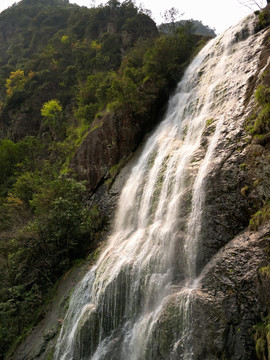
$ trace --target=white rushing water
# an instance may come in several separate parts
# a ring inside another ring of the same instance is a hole
[[[252,34],[252,17],[230,29],[212,41],[201,51],[188,68],[175,94],[171,99],[165,118],[147,142],[137,163],[134,167],[120,197],[113,233],[97,264],[77,287],[72,296],[55,351],[54,359],[69,360],[105,360],[192,359],[192,291],[196,286],[199,273],[198,262],[201,238],[201,216],[204,204],[205,179],[217,160],[215,151],[229,133],[237,130],[236,120],[243,111],[243,99],[250,76],[255,73],[262,36]]]

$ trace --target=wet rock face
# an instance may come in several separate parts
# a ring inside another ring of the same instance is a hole
[[[217,251],[248,225],[249,217],[249,207],[246,198],[241,195],[241,184],[243,180],[242,175],[239,169],[241,161],[240,157],[236,158],[236,155],[233,150],[225,163],[220,163],[215,166],[211,172],[205,184],[205,204],[204,211],[202,215],[201,250],[201,259],[198,264],[199,269],[205,265]]]
[[[257,359],[255,350],[254,331],[253,327],[266,315],[270,308],[269,300],[265,301],[265,291],[270,285],[270,279],[264,278],[259,269],[268,262],[268,255],[265,249],[269,245],[270,235],[270,229],[267,225],[258,232],[254,233],[247,231],[235,238],[219,252],[212,259],[202,273],[199,286],[195,289],[180,289],[167,298],[159,317],[154,326],[152,337],[144,357],[145,360],[183,360],[187,359],[198,360],[253,360]]]
[[[211,163],[211,166],[205,180],[204,187],[203,211],[201,215],[202,216],[197,263],[197,274],[200,274],[201,270],[216,253],[220,249],[248,226],[250,217],[252,210],[250,202],[241,189],[246,185],[246,172],[242,169],[242,165],[245,161],[245,153],[247,144],[245,140],[246,135],[243,129],[243,119],[229,119],[232,125],[230,130],[228,125],[224,127],[219,139],[216,150]],[[203,135],[202,140],[207,148],[210,134],[205,131]]]
[[[90,191],[94,190],[102,181],[112,165],[116,164],[127,151],[132,151],[134,146],[135,136],[133,132],[133,125],[129,118],[107,116],[102,119],[97,120],[90,129],[89,133],[72,160],[71,167],[75,169],[81,179],[86,180]]]
[[[269,163],[270,151],[270,137],[265,135],[263,144],[257,139],[251,137],[246,129],[248,117],[254,116],[255,108],[254,92],[261,81],[261,76],[263,72],[263,84],[270,87],[270,79],[269,75],[270,66],[267,62],[269,58],[269,48],[267,40],[270,34],[268,30],[265,34],[264,46],[261,52],[256,74],[250,78],[243,102],[244,106],[244,113],[235,119],[230,119],[219,141],[212,167],[205,181],[205,203],[202,218],[202,224],[197,274],[203,267],[221,247],[226,244],[249,225],[250,218],[270,200],[270,167]],[[211,126],[205,130],[201,141],[207,149],[208,136],[211,135]]]
[[[73,168],[82,180],[86,180],[90,192],[94,191],[109,175],[109,171],[111,167],[117,165],[123,157],[127,157],[137,148],[146,132],[150,130],[153,126],[154,119],[158,119],[149,115],[142,116],[134,118],[128,111],[126,114],[108,114],[101,118],[94,121],[86,138],[79,148],[71,163],[71,168]]]
[[[75,343],[77,347],[74,352],[78,358],[80,355],[84,358],[89,356],[90,349],[94,349],[98,346],[99,338],[99,333],[97,330],[99,327],[99,320],[95,308],[89,305],[79,323],[79,330],[76,335],[78,338]]]
[[[263,278],[259,270],[269,259],[265,249],[270,239],[270,228],[266,227],[259,232],[255,233],[247,231],[234,239],[217,254],[213,258],[204,270],[201,277],[201,282],[198,288],[186,294],[182,291],[171,296],[160,318],[154,333],[154,337],[160,340],[157,342],[153,341],[154,347],[149,350],[149,359],[158,359],[163,360],[168,359],[183,360],[189,358],[196,360],[215,360],[219,359],[228,360],[254,360],[256,357],[253,325],[261,321],[261,317],[265,316],[269,310],[269,301],[265,302],[265,291],[270,285],[270,279]],[[186,300],[189,296],[190,301]]]
[[[269,244],[270,236],[270,228],[268,226],[256,233],[246,232],[236,238],[214,257],[211,262],[204,271],[201,283],[201,289],[199,290],[195,308],[198,306],[198,315],[202,325],[200,327],[196,313],[196,309],[194,318],[202,332],[202,336],[206,338],[202,342],[204,349],[199,347],[195,352],[211,354],[214,350],[215,358],[224,359],[256,359],[255,350],[255,346],[253,338],[253,325],[260,321],[260,317],[266,315],[269,310],[269,304],[265,303],[264,294],[265,284],[262,280],[262,276],[259,270],[262,266],[268,262],[268,256],[265,250]],[[205,324],[201,316],[206,316],[203,314],[207,314],[208,319]],[[217,325],[217,334],[211,327]],[[270,279],[266,280],[269,287]],[[199,354],[195,359],[200,359]],[[205,330],[201,328],[206,325]]]

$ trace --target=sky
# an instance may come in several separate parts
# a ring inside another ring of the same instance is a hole
[[[164,1],[160,0],[137,0],[133,2],[139,7],[142,3],[142,7],[151,11],[153,20],[158,24],[162,23],[163,19],[161,15],[162,14],[173,7],[179,10],[179,14],[185,13],[178,19],[189,19],[200,20],[203,24],[215,29],[217,34],[221,33],[232,25],[236,25],[239,21],[252,12],[252,10],[246,6],[240,4],[240,2],[248,4],[255,2],[253,1],[225,0],[168,0]],[[101,4],[105,4],[107,0],[103,1],[95,0],[70,0],[70,3],[76,3],[81,6],[97,6]],[[16,2],[13,0],[0,0],[0,12],[12,5]],[[257,0],[261,4],[266,5],[266,0]],[[256,5],[252,9],[257,10]]]

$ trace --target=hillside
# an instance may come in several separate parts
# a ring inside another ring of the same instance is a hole
[[[267,359],[269,343],[269,291],[270,287],[269,268],[269,86],[269,7],[262,12],[253,15],[207,44],[190,65],[174,96],[170,100],[164,120],[147,136],[141,147],[130,156],[123,156],[115,166],[109,166],[124,150],[129,151],[137,127],[141,126],[138,115],[132,117],[137,123],[131,123],[129,114],[107,112],[95,119],[71,162],[73,169],[88,182],[89,201],[110,218],[115,214],[115,204],[118,200],[115,224],[99,243],[100,249],[94,252],[83,265],[65,274],[60,283],[47,315],[30,331],[28,337],[15,352],[14,359],[33,358],[96,358],[104,360],[124,360],[128,359],[159,360],[190,358],[194,360],[209,359]]]
[[[0,268],[0,358],[2,359],[12,343],[22,336],[44,316],[46,302],[50,301],[55,284],[62,274],[94,250],[109,227],[111,212],[88,198],[102,183],[109,188],[118,172],[139,145],[144,136],[159,120],[158,113],[163,109],[170,94],[181,77],[188,62],[208,39],[192,34],[187,27],[181,27],[171,35],[161,35],[152,19],[141,11],[130,1],[119,2],[112,0],[103,6],[89,9],[70,4],[65,0],[22,0],[0,14],[0,111]],[[95,140],[94,152],[80,156],[83,151],[80,145],[85,138]],[[82,164],[89,164],[89,156],[93,158],[91,179]]]
[[[112,231],[117,201],[134,164],[140,159],[143,146],[174,102],[167,103],[189,63],[214,34],[199,22],[168,25],[170,31],[163,31],[131,1],[110,0],[103,6],[88,8],[70,4],[68,0],[23,0],[0,14],[0,179],[0,359],[52,359],[55,344],[75,286],[94,264]],[[246,51],[236,63],[235,75],[223,89],[223,82],[210,97],[213,101],[207,110],[220,111],[224,98],[227,108],[223,115],[226,120],[215,146],[216,155],[205,178],[200,245],[195,272],[201,275],[201,288],[194,290],[194,335],[203,341],[192,341],[196,360],[209,357],[235,360],[242,357],[263,360],[269,355],[269,203],[270,199],[269,142],[270,85],[269,68],[269,29],[270,19],[269,6],[252,18],[255,23],[255,32],[249,47],[254,53]],[[115,284],[105,286],[117,261],[111,261],[111,268],[101,270],[100,278],[107,273],[103,286],[96,285],[101,295],[96,314],[87,306],[86,317],[81,319],[76,341],[80,354],[89,351],[87,334],[94,330],[92,345],[95,350],[98,345],[96,327],[102,336],[119,325],[119,334],[124,320],[125,297],[139,300],[132,308],[139,309],[143,298],[142,285],[132,298],[126,295],[133,285],[126,285],[131,278],[143,272],[135,266],[134,275],[129,272],[138,257],[117,274]],[[182,273],[175,271],[169,304],[153,327],[153,338],[159,340],[147,354],[147,359],[167,360],[172,341],[182,325],[178,318],[182,303],[174,293],[183,282]],[[177,238],[181,238],[189,226],[185,224],[193,206],[191,185],[199,166],[218,130],[217,119],[211,116],[203,124],[197,150],[184,170],[188,172],[181,184],[185,200],[176,214]],[[186,125],[179,139],[170,138],[168,154],[162,159],[153,194],[145,199],[144,204],[151,203],[150,213],[156,210],[165,181],[175,181],[173,176],[165,176],[165,170],[182,161],[169,161],[171,154],[182,146],[192,128]],[[233,35],[230,45],[233,50],[228,56],[228,64],[248,38],[251,24],[246,24]],[[149,178],[147,173],[140,186],[135,180],[125,201],[130,208],[124,214],[137,224],[143,224],[148,215],[137,221],[137,202],[132,203],[132,188],[145,186]],[[229,72],[218,76],[218,67],[227,63],[218,57],[209,68],[202,67],[198,74],[191,72],[199,84],[216,67],[218,81]],[[205,95],[195,90],[185,114],[196,109],[196,114],[204,108]],[[180,243],[173,252],[173,265],[188,272]],[[109,343],[107,359],[118,359],[117,350],[121,337],[116,331],[114,339]],[[160,230],[153,238],[154,242],[142,258],[143,264],[160,240]],[[165,222],[170,234],[174,226],[172,209]],[[146,167],[154,172],[154,160],[158,152],[153,150]],[[220,38],[213,50],[220,56],[224,49]],[[229,109],[230,96],[238,103]],[[155,268],[162,263],[154,253]],[[125,257],[119,254],[119,264],[133,255]],[[156,287],[156,296],[149,297],[153,302],[160,297]],[[241,109],[235,116],[234,109],[239,105]],[[156,142],[162,146],[165,136]],[[142,237],[142,249],[147,237]],[[213,57],[206,56],[205,64]],[[189,83],[184,92],[189,94]]]
[[[140,14],[130,1],[121,6],[117,1],[111,1],[103,8],[81,8],[66,1],[43,1],[23,1],[3,12],[0,18],[1,38],[0,42],[1,66],[0,78],[3,84],[12,76],[8,95],[4,86],[1,90],[2,111],[1,118],[1,128],[4,135],[7,128],[13,139],[19,139],[26,135],[35,135],[47,129],[42,122],[40,111],[42,104],[54,98],[58,99],[63,107],[63,122],[67,122],[57,136],[64,136],[65,128],[71,125],[75,120],[71,118],[71,109],[80,90],[74,88],[80,83],[84,83],[88,76],[98,73],[116,71],[120,66],[122,58],[139,38],[144,37],[150,41],[159,35],[154,22],[144,14]],[[97,107],[92,112],[88,109],[87,120],[91,121],[98,108],[102,108],[104,104],[92,104]],[[86,103],[86,99],[78,99]],[[17,112],[21,114],[17,119]]]
[[[198,20],[191,19],[189,20],[183,20],[177,21],[174,23],[167,23],[159,25],[159,31],[163,33],[169,33],[173,28],[181,26],[190,26],[190,29],[194,34],[206,36],[215,37],[216,35],[215,31],[207,26],[205,26],[202,22]]]

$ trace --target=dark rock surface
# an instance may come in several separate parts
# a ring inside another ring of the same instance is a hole
[[[154,341],[146,359],[165,360],[165,359],[182,360],[191,358],[195,360],[257,360],[255,349],[254,332],[254,325],[260,322],[270,309],[269,294],[265,295],[265,290],[270,288],[270,280],[261,275],[260,268],[269,262],[268,253],[264,250],[269,246],[270,234],[270,225],[255,233],[248,231],[243,232],[217,253],[204,269],[200,277],[200,282],[196,289],[182,289],[169,297],[163,309],[153,333]]]
[[[92,125],[86,138],[73,158],[71,166],[78,173],[80,178],[87,181],[89,191],[93,191],[97,186],[101,184],[112,166],[117,164],[123,156],[125,156],[134,150],[136,145],[138,145],[140,136],[142,131],[135,119],[130,116],[120,117],[116,115],[112,116],[109,114],[100,119],[96,120]]]
[[[260,321],[266,315],[270,308],[269,298],[265,302],[265,289],[269,289],[270,279],[265,279],[259,269],[270,261],[266,250],[270,239],[270,225],[255,233],[247,231],[235,238],[212,259],[202,274],[201,289],[196,293],[195,310],[192,317],[198,324],[194,327],[200,340],[194,347],[195,359],[250,359],[256,359],[253,335],[253,326]],[[207,354],[205,358],[202,354]]]
[[[162,108],[168,99],[168,94],[160,94],[153,104],[149,104],[148,111],[136,116],[128,112],[124,113],[108,113],[94,121],[91,126],[87,136],[77,151],[71,162],[71,167],[78,175],[80,179],[87,181],[88,188],[90,193],[97,189],[110,175],[110,169],[114,166],[118,166],[119,162],[129,157],[138,147],[142,141],[146,133],[152,130],[154,126],[160,119]]]

